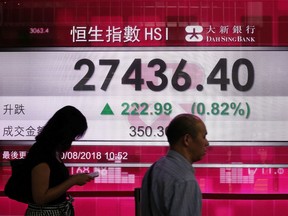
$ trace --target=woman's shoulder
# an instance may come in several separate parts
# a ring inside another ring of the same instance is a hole
[[[39,164],[40,163],[46,163],[50,164],[53,159],[53,154],[45,145],[41,145],[41,143],[37,142],[33,144],[29,150],[27,157],[27,159],[31,165],[33,167]]]

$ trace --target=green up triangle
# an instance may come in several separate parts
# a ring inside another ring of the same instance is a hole
[[[108,103],[107,103],[103,109],[101,113],[101,115],[114,115],[114,114],[111,108]]]

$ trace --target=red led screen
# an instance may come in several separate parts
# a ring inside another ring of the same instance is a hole
[[[90,0],[16,1],[0,1],[0,106],[1,110],[0,131],[0,215],[22,215],[27,206],[8,199],[3,192],[5,184],[11,173],[10,160],[24,158],[41,128],[56,110],[67,104],[73,105],[81,110],[87,118],[89,127],[83,139],[74,142],[72,148],[61,155],[71,174],[99,171],[100,175],[93,181],[82,187],[73,187],[70,191],[75,198],[74,206],[77,215],[135,215],[136,209],[134,190],[141,187],[142,178],[148,167],[167,152],[168,146],[164,131],[170,120],[179,113],[188,112],[198,116],[206,123],[210,145],[206,157],[194,164],[197,176],[203,195],[203,216],[242,216],[243,212],[248,216],[285,216],[288,209],[284,199],[288,191],[287,185],[288,179],[287,147],[288,109],[286,76],[288,53],[288,2],[284,0],[264,0],[260,1],[248,0],[201,1],[171,0],[149,1],[112,0],[98,1]],[[158,71],[163,71],[160,77]]]

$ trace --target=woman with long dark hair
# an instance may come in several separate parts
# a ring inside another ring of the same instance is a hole
[[[42,130],[36,138],[36,142],[30,149],[27,157],[31,170],[31,181],[32,199],[28,206],[25,215],[30,216],[38,215],[69,216],[74,215],[74,211],[71,198],[67,198],[67,190],[76,185],[83,185],[90,181],[93,178],[87,174],[78,174],[70,176],[67,168],[61,159],[61,153],[62,153],[70,149],[73,141],[82,137],[87,129],[87,124],[85,116],[77,109],[72,106],[65,106],[56,112],[43,128]]]

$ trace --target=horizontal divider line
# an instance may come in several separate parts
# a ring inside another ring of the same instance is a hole
[[[243,194],[235,193],[202,193],[203,199],[212,199],[220,200],[218,199],[227,200],[287,200],[288,194],[282,194],[284,193],[278,194],[251,194],[247,193]],[[136,194],[135,191],[72,191],[68,192],[71,196],[76,197],[98,198],[101,197],[132,197],[136,198]],[[0,197],[4,197],[6,196],[4,192],[5,191],[0,191]]]
[[[288,168],[288,164],[243,164],[239,163],[235,164],[230,164],[208,163],[210,164],[196,163],[198,164],[193,164],[193,167],[198,168]],[[68,167],[113,167],[132,168],[146,168],[150,167],[153,163],[66,163],[65,165]],[[0,162],[0,167],[9,166],[10,166],[10,162]]]

